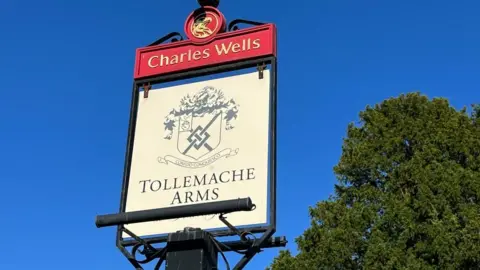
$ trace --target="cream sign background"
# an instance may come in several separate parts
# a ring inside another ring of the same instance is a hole
[[[125,212],[157,208],[172,207],[250,197],[257,208],[253,211],[227,214],[228,221],[236,226],[267,223],[267,217],[269,102],[270,81],[269,71],[265,70],[263,79],[258,79],[258,72],[149,91],[149,98],[139,97],[136,127]],[[125,227],[137,235],[142,236],[169,233],[188,227],[198,227],[204,229],[212,229],[226,226],[215,216],[201,216],[181,219],[125,225]]]

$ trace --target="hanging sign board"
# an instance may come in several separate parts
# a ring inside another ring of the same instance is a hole
[[[216,8],[207,6],[194,11],[187,19],[184,29],[188,39],[137,49],[134,71],[135,84],[134,88],[124,180],[122,192],[121,212],[129,212],[182,206],[250,197],[256,207],[253,211],[228,213],[228,221],[236,226],[256,226],[259,233],[275,226],[275,180],[276,80],[276,27],[272,24],[263,24],[243,29],[226,32],[226,19]],[[122,225],[141,238],[157,239],[159,243],[165,240],[165,235],[190,226],[212,231],[215,235],[221,235],[221,228],[225,227],[217,215],[210,215]],[[194,72],[215,68],[220,73],[229,65],[245,66],[248,61],[248,67],[263,66],[258,70],[238,75],[212,79],[200,79],[195,82],[166,87],[162,85],[162,81],[178,81],[183,78],[194,78]],[[128,233],[122,232],[121,238],[129,238]],[[159,84],[152,89],[145,85]],[[271,64],[271,69],[265,69],[265,64]],[[143,95],[138,91],[143,87]]]

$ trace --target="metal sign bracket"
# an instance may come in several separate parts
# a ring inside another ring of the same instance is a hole
[[[263,79],[264,75],[263,71],[265,70],[267,66],[266,67],[265,63],[260,63],[262,64],[257,65],[257,69],[259,73],[259,78],[260,80]]]
[[[259,239],[249,232],[241,232],[234,226],[221,214],[219,218],[226,226],[240,237],[240,240],[227,242],[221,242],[215,239],[213,235],[199,228],[184,228],[184,230],[169,234],[166,246],[159,248],[154,247],[147,241],[139,237],[124,227],[121,230],[137,241],[137,244],[133,246],[131,253],[120,242],[116,245],[136,270],[143,270],[142,264],[147,264],[158,258],[158,260],[153,270],[159,270],[163,263],[168,260],[167,270],[176,269],[178,264],[183,263],[178,261],[180,257],[184,261],[184,256],[187,252],[188,257],[193,258],[201,263],[207,269],[216,269],[218,252],[222,256],[228,265],[223,253],[225,251],[234,251],[245,256],[239,261],[232,270],[242,270],[255,255],[262,252],[262,248],[283,247],[288,243],[285,237],[272,237],[275,230],[271,229],[264,233]],[[137,259],[137,253],[145,258],[142,260]],[[253,239],[246,238],[249,234]],[[186,249],[185,247],[191,247]]]
[[[143,85],[144,93],[143,97],[146,98],[148,98],[149,91],[151,90],[151,86],[150,83],[147,83]]]

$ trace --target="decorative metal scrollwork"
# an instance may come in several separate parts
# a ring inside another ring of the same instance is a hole
[[[178,32],[172,32],[153,42],[146,47],[154,46],[169,42],[175,42],[184,40],[184,37]],[[255,26],[257,26],[265,24],[265,23],[247,20],[241,19],[235,19],[229,23],[228,28],[227,28],[229,32],[238,30],[240,29],[239,24],[245,24]]]
[[[154,269],[156,270],[160,269],[161,266],[166,257],[167,249],[165,248],[158,249],[147,246],[141,243],[139,243],[132,248],[132,255],[136,262],[140,264],[147,264],[156,259],[159,259]],[[141,260],[137,258],[137,253],[139,253],[145,257],[145,259]],[[142,251],[139,247],[143,247]]]
[[[147,47],[159,45],[168,41],[173,42],[181,41],[184,40],[183,36],[178,32],[172,32],[157,40],[147,46]]]
[[[132,232],[125,228],[120,229],[126,233],[137,241],[138,241],[138,244],[134,245],[130,254],[123,245],[118,246],[122,252],[128,259],[133,266],[137,269],[143,269],[139,264],[146,264],[156,259],[159,259],[154,269],[159,270],[162,264],[166,257],[167,249],[166,247],[158,249],[154,247],[150,244],[136,235]],[[139,253],[146,258],[143,259],[137,259],[137,253]]]
[[[235,31],[240,29],[238,25],[239,24],[245,24],[252,25],[256,26],[265,24],[265,23],[253,21],[241,19],[237,19],[232,21],[231,21],[228,26],[228,31]]]

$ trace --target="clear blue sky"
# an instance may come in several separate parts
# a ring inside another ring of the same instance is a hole
[[[0,127],[1,151],[0,226],[3,242],[0,254],[0,269],[128,270],[132,268],[114,245],[114,228],[95,229],[94,215],[118,211],[135,48],[143,46],[171,31],[182,31],[185,18],[197,5],[195,0],[163,1],[159,0],[127,1],[1,0],[0,5],[0,70],[1,86]],[[336,180],[331,170],[340,157],[342,140],[348,123],[358,120],[358,112],[366,106],[409,91],[420,91],[431,97],[447,97],[456,108],[480,101],[480,30],[479,1],[438,1],[416,0],[403,1],[367,0],[280,1],[266,0],[222,1],[220,8],[228,19],[242,18],[277,23],[279,38],[279,106],[278,235],[286,235],[290,241],[289,248],[296,250],[294,240],[309,224],[308,207],[328,197]],[[247,269],[262,269],[269,264],[278,250],[269,250],[256,256]]]

